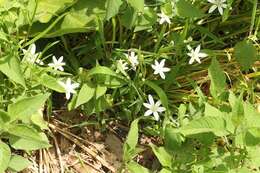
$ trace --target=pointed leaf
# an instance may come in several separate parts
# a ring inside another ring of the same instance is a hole
[[[210,66],[208,71],[211,82],[210,89],[211,95],[215,98],[217,98],[225,91],[226,87],[226,77],[217,60],[215,59],[217,58],[213,58]]]

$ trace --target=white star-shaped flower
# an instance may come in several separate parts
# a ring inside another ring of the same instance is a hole
[[[154,74],[157,75],[155,74],[159,74],[162,79],[165,79],[165,74],[163,73],[171,71],[170,70],[170,68],[164,67],[165,65],[165,59],[162,59],[160,63],[156,60],[155,59],[155,64],[151,65],[151,66],[154,70]]]
[[[207,1],[213,4],[211,7],[210,6],[209,13],[213,13],[212,12],[216,10],[214,9],[218,9],[219,12],[222,16],[223,14],[223,10],[224,12],[223,8],[227,8],[227,4],[226,3],[225,4],[226,0],[209,0]]]
[[[154,117],[157,122],[160,118],[159,117],[159,113],[164,112],[166,109],[165,108],[160,106],[161,105],[161,101],[160,100],[155,103],[154,104],[154,100],[153,98],[149,93],[148,98],[148,103],[143,103],[144,106],[148,109],[145,113],[144,116],[148,116],[152,114],[153,114]]]
[[[63,62],[63,56],[62,56],[57,60],[55,56],[52,57],[53,62],[48,64],[49,67],[51,67],[56,70],[64,71],[64,70],[63,66],[66,64]]]
[[[59,81],[59,83],[65,90],[66,95],[66,99],[69,100],[71,95],[72,92],[73,94],[76,93],[75,89],[79,87],[79,83],[71,83],[71,79],[69,78],[68,78],[65,83],[61,81]]]
[[[128,66],[127,62],[124,61],[126,60],[119,59],[117,62],[120,67],[125,71],[128,70]]]
[[[159,20],[159,24],[161,24],[166,23],[171,24],[171,20],[170,20],[169,16],[168,16],[162,11],[161,13],[157,14],[160,18]]]
[[[129,54],[125,54],[125,55],[129,61],[131,65],[133,70],[136,70],[137,65],[139,64],[138,57],[138,56],[134,54],[136,53],[132,51],[132,53],[131,51],[129,56]]]
[[[189,64],[193,64],[195,60],[196,61],[199,63],[201,63],[200,57],[201,58],[203,58],[209,56],[205,53],[201,53],[200,50],[201,46],[199,44],[194,51],[194,49],[192,49],[188,44],[187,48],[189,49],[190,53],[186,54],[191,57],[189,61]]]
[[[23,53],[24,53],[25,59],[26,61],[33,64],[34,63],[36,63],[40,65],[44,65],[43,61],[41,61],[41,60],[37,58],[39,54],[40,53],[36,53],[36,46],[33,42],[33,45],[32,43],[26,51],[26,49],[22,49]]]

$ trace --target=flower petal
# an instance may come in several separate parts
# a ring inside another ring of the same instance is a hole
[[[209,13],[212,13],[217,7],[217,5],[212,5],[209,10]]]
[[[219,6],[218,9],[219,12],[222,16],[223,14],[223,8]]]
[[[36,50],[36,45],[33,43],[30,47],[30,52],[33,56],[35,54]]]
[[[165,79],[165,74],[162,72],[159,73],[161,78],[164,79]]]
[[[149,103],[152,105],[154,105],[154,100],[152,96],[152,95],[149,94],[148,97]]]
[[[158,112],[153,112],[153,115],[156,121],[159,121],[159,116]]]
[[[144,116],[148,116],[152,114],[153,112],[151,110],[147,110],[144,114]]]
[[[167,109],[163,107],[159,107],[157,110],[159,113],[160,111],[160,113],[165,111]]]
[[[143,103],[143,106],[149,109],[151,108],[151,105],[147,103]]]
[[[204,58],[208,56],[208,54],[204,53],[200,52],[202,53],[199,53],[199,57],[200,57]]]

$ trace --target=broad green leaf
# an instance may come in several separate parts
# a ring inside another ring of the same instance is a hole
[[[95,99],[94,97],[88,102],[84,105],[84,111],[88,114],[100,113],[100,112],[104,111],[110,107],[112,106],[110,105],[112,105],[110,100],[105,96],[107,95],[104,95],[99,98],[100,99]]]
[[[0,173],[4,173],[8,166],[10,158],[11,158],[11,152],[9,146],[4,143],[0,141]]]
[[[251,128],[260,128],[260,112],[257,112],[257,111],[252,104],[251,104],[247,102],[246,101],[243,105],[244,111],[244,116],[246,123],[247,126]]]
[[[223,113],[221,111],[207,103],[205,103],[205,114],[204,112],[205,116],[214,116],[218,117],[223,116]]]
[[[180,0],[176,3],[177,11],[178,15],[182,17],[193,18],[199,18],[204,16],[203,12],[197,8],[192,4],[191,3],[191,2],[184,0]]]
[[[7,112],[0,110],[0,131],[1,129],[4,124],[5,123],[9,121],[10,119],[10,117]]]
[[[57,79],[53,77],[46,74],[44,74],[40,77],[40,81],[39,82],[44,86],[48,88],[58,92],[63,93],[65,92],[64,88],[58,83]]]
[[[180,132],[184,135],[186,136],[198,134],[203,133],[207,133],[211,132],[215,134],[217,136],[224,136],[229,134],[226,127],[227,127],[227,125],[226,120],[222,117],[201,117],[201,118],[193,120],[188,124],[185,126],[180,128]]]
[[[133,161],[127,164],[127,166],[128,170],[132,173],[150,173],[150,171],[146,168],[137,163]]]
[[[244,112],[243,105],[242,94],[239,98],[235,98],[235,101],[233,106],[232,107],[232,120],[235,126],[239,126],[242,122],[244,119]]]
[[[37,132],[36,130],[28,126],[24,125],[16,125],[14,126],[9,128],[7,132],[10,134],[9,140],[12,147],[16,149],[27,150],[27,151],[50,147],[50,145],[46,136],[44,133]]]
[[[13,155],[10,160],[8,167],[10,169],[16,172],[19,172],[23,170],[28,167],[31,163],[29,160],[21,156],[17,155]]]
[[[96,0],[92,1],[88,0],[88,1],[81,0],[75,2],[68,12],[62,14],[65,14],[64,18],[52,28],[49,32],[44,35],[44,37],[55,37],[63,35],[69,33],[83,32],[96,30],[97,24],[97,20],[99,17],[102,21],[105,17],[106,13],[105,7],[106,1],[104,0]],[[52,20],[48,23],[43,24],[41,23],[34,23],[34,25],[33,25],[30,33],[33,35],[40,33],[50,26],[52,22]]]
[[[211,95],[215,98],[218,98],[226,89],[226,77],[222,69],[221,69],[220,65],[216,59],[217,58],[213,58],[210,66],[208,70],[209,76],[211,81],[210,88]]]
[[[88,72],[89,77],[90,76],[97,75],[108,75],[116,77],[121,79],[125,79],[123,77],[115,72],[109,68],[104,66],[98,66],[93,68]]]
[[[249,128],[245,135],[245,141],[247,146],[252,146],[260,144],[260,128],[251,128],[250,130]]]
[[[7,56],[1,57],[0,62],[0,71],[3,73],[12,80],[24,86],[25,88],[25,81],[22,74],[20,67],[20,64],[18,58],[14,56],[11,55]]]
[[[158,173],[176,173],[178,172],[174,172],[164,168]]]
[[[131,124],[129,132],[127,137],[125,143],[126,144],[131,148],[129,149],[135,149],[136,146],[138,142],[138,127],[139,119],[135,119]]]
[[[257,51],[254,45],[250,42],[245,40],[246,41],[242,41],[236,44],[235,49],[234,55],[236,59],[242,67],[243,70],[247,70],[251,68],[251,67],[257,59]]]
[[[42,139],[42,137],[39,132],[38,132],[33,128],[26,125],[14,125],[10,127],[7,132],[12,135],[25,139],[35,141],[47,142],[46,141]]]
[[[87,83],[83,85],[80,90],[76,100],[76,104],[75,107],[77,107],[85,103],[86,103],[94,97],[95,93],[95,88],[94,88],[90,86],[89,87],[89,83],[88,85]]]
[[[45,101],[49,98],[50,94],[48,93],[46,94],[40,94],[35,96],[22,99],[8,106],[8,113],[11,117],[12,120],[16,120],[17,119],[21,120],[29,122],[28,121],[33,113],[37,112],[38,110],[44,106]]]
[[[37,8],[35,16],[36,20],[38,20],[42,23],[46,23],[50,21],[50,20],[53,16],[57,16],[59,14],[57,14],[58,12],[63,10],[68,6],[75,2],[75,0],[38,0]]]
[[[146,80],[145,83],[145,84],[154,90],[159,97],[162,104],[167,110],[168,107],[168,100],[167,96],[162,88],[161,88],[153,82],[151,81]]]
[[[156,156],[159,161],[163,167],[166,167],[171,168],[172,164],[172,161],[173,157],[166,151],[164,147],[158,147],[152,144],[153,145],[150,145],[153,151],[153,152]]]
[[[144,0],[128,0],[128,3],[133,7],[139,12],[143,12],[144,10]]]
[[[137,23],[135,28],[134,31],[135,32],[141,31],[144,30],[151,30],[154,24],[156,24],[157,20],[155,19],[157,19],[157,15],[155,11],[154,12],[153,8],[145,8],[144,11],[143,15],[139,16],[138,17]]]
[[[163,134],[165,134],[164,138],[165,142],[165,145],[168,150],[172,150],[173,151],[178,150],[178,147],[179,149],[181,145],[184,140],[184,139],[183,135],[179,132],[178,131],[178,130],[170,125],[167,125],[165,129],[165,133]]]
[[[31,120],[33,124],[37,125],[41,130],[48,130],[48,126],[47,122],[43,119],[43,114],[41,110],[39,110],[31,116]]]
[[[259,154],[260,156],[260,150],[259,145],[257,146],[253,146],[247,147],[247,155],[248,159],[247,161],[250,166],[251,168],[251,166],[254,167],[259,167],[260,163],[260,159]]]
[[[107,11],[106,9],[106,20],[108,20],[112,17],[113,17],[118,14],[120,6],[121,6],[123,2],[121,1],[123,0],[107,0],[106,7]]]
[[[136,25],[137,20],[138,16],[136,10],[134,8],[130,7],[128,7],[124,13],[124,14],[120,16],[120,20],[122,25],[128,29],[130,29]]]
[[[98,84],[95,91],[96,99],[97,99],[104,95],[106,93],[107,89],[107,87],[99,85]]]

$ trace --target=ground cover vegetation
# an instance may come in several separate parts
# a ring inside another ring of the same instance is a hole
[[[55,129],[65,136],[69,134],[75,138],[74,145],[79,146],[77,131],[86,127],[94,127],[96,131],[106,134],[111,124],[117,127],[124,127],[125,133],[119,132],[122,143],[119,167],[110,165],[107,160],[102,160],[100,156],[95,155],[92,149],[85,149],[93,160],[98,160],[101,166],[95,172],[122,172],[145,173],[151,172],[170,173],[245,173],[260,172],[260,94],[259,71],[260,47],[259,43],[260,5],[257,0],[89,0],[0,0],[0,172],[17,172],[24,171],[43,160],[39,157],[32,157],[57,145],[53,131]],[[59,157],[59,172],[80,172],[67,168]],[[60,110],[78,115],[76,124],[67,114],[57,115]],[[63,124],[64,129],[55,126],[56,119]],[[150,153],[150,158],[146,160],[146,153]],[[94,172],[89,169],[82,172]],[[72,128],[74,133],[68,133]],[[86,138],[85,143],[90,143]]]

